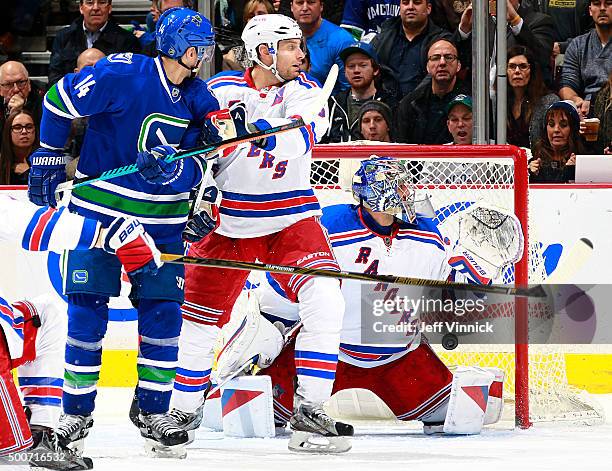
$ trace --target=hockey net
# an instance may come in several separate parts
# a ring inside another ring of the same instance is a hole
[[[533,224],[529,223],[527,160],[524,151],[512,146],[441,146],[369,145],[368,144],[318,146],[314,151],[311,175],[311,182],[322,205],[354,202],[351,191],[351,180],[361,161],[373,155],[388,156],[404,160],[411,168],[418,199],[428,199],[435,212],[433,218],[442,234],[453,243],[458,239],[458,221],[460,214],[474,203],[485,202],[515,213],[521,223],[525,237],[525,257],[514,266],[508,267],[494,284],[512,284],[545,283],[546,275],[542,253]],[[490,315],[502,320],[507,329],[514,332],[514,343],[475,345],[459,344],[456,350],[448,351],[434,345],[441,359],[448,365],[493,366],[503,369],[506,375],[504,391],[504,417],[515,421],[520,427],[526,427],[535,422],[564,422],[592,424],[603,422],[603,413],[589,395],[570,386],[566,375],[565,356],[561,347],[552,345],[527,345],[527,324],[529,319],[551,316],[546,306],[532,303],[523,298],[517,298],[513,301],[496,305]],[[344,396],[342,405],[333,401],[330,409],[345,418],[385,418],[384,408],[362,391],[360,395]]]

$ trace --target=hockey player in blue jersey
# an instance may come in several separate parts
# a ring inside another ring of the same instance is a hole
[[[75,176],[97,175],[107,170],[137,162],[140,172],[77,188],[72,192],[69,210],[107,225],[115,216],[128,215],[137,217],[163,252],[178,253],[183,251],[181,236],[189,211],[189,192],[202,180],[205,164],[196,158],[166,163],[163,157],[176,151],[176,147],[189,148],[195,145],[202,122],[208,113],[218,109],[218,103],[201,80],[194,77],[202,61],[210,60],[214,49],[214,36],[210,22],[193,10],[177,8],[167,10],[158,21],[155,41],[160,56],[154,59],[129,53],[113,54],[76,74],[68,74],[49,90],[45,97],[39,149],[31,157],[29,198],[37,204],[55,204],[54,190],[65,177],[62,149],[69,133],[71,119],[88,116],[89,122]],[[63,403],[64,412],[57,432],[65,444],[82,440],[93,423],[92,417],[101,362],[102,342],[107,327],[109,297],[119,296],[121,267],[116,258],[99,250],[74,251],[68,254],[64,277],[69,319]],[[131,298],[138,311],[138,330],[140,341],[137,361],[140,434],[156,449],[180,445],[188,439],[186,433],[174,426],[167,414],[175,373],[181,319],[180,306],[183,301],[184,270],[181,266],[164,265],[156,276],[143,275],[131,278],[132,287]]]

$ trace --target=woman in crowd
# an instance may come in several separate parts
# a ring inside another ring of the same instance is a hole
[[[565,183],[575,179],[575,168],[576,154],[584,154],[585,152],[583,140],[579,132],[580,126],[580,118],[573,102],[567,100],[554,102],[545,113],[545,123],[544,134],[535,145],[532,157],[529,162],[529,183]]]
[[[21,110],[11,113],[8,117],[3,131],[2,144],[0,150],[0,185],[27,185],[29,169],[28,158],[32,151],[39,146],[38,137],[38,131],[35,126],[33,117],[31,113],[25,110]]]
[[[246,0],[243,11],[243,28],[249,20],[258,15],[271,14],[276,12],[272,3],[267,0]],[[222,70],[244,70],[244,62],[246,59],[246,55],[241,45],[233,47],[223,54],[223,59]]]
[[[532,52],[524,46],[515,46],[508,50],[507,72],[508,80],[507,97],[508,101],[507,138],[508,143],[522,147],[532,148],[539,139],[544,128],[544,116],[549,106],[560,99],[559,97],[548,90],[544,82],[540,66],[535,60]]]

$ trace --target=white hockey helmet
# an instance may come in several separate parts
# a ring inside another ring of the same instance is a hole
[[[277,60],[278,43],[283,40],[294,39],[303,39],[302,31],[296,21],[282,14],[266,14],[254,16],[246,25],[242,34],[242,39],[244,43],[248,58],[262,67],[270,71],[281,81],[286,81],[286,79],[280,76],[276,68]],[[268,48],[273,58],[273,63],[269,66],[262,63],[259,57],[257,49],[260,44],[265,44]]]

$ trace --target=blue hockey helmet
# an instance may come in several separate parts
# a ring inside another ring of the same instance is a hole
[[[370,158],[361,162],[359,168],[353,177],[352,190],[354,198],[362,205],[375,212],[381,212],[393,215],[406,222],[412,223],[416,220],[415,203],[415,193],[413,187],[410,183],[410,175],[406,167],[405,163],[394,158],[386,157],[371,156]]]
[[[213,57],[215,42],[213,29],[210,21],[198,13],[190,9],[177,7],[166,10],[160,17],[157,23],[156,30],[156,47],[159,52],[178,61],[191,46],[196,48],[199,61],[209,61]]]

